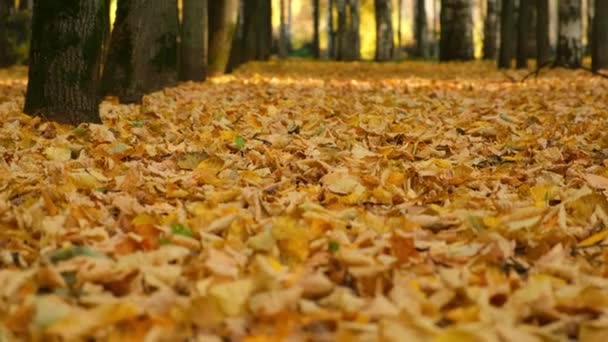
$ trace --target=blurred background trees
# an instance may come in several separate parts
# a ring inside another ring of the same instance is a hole
[[[140,102],[144,94],[184,81],[202,81],[208,75],[222,75],[249,61],[268,60],[276,56],[280,58],[313,58],[342,61],[374,60],[383,62],[410,59],[430,59],[442,61],[464,61],[479,58],[496,61],[499,68],[528,68],[531,59],[537,67],[549,65],[574,68],[590,65],[595,72],[608,66],[608,0],[205,0],[90,0],[103,5],[104,12],[94,22],[99,25],[101,39],[90,40],[76,28],[72,43],[84,45],[87,64],[98,67],[100,77],[91,78],[95,83],[85,90],[92,104],[104,95],[117,95],[122,102]],[[60,31],[50,38],[43,29],[32,35],[30,28],[75,24],[60,16],[35,16],[31,24],[33,0],[0,0],[0,67],[30,63],[30,82],[42,82],[50,78],[41,74],[47,62],[28,47],[44,47],[48,56],[59,56],[65,40]],[[65,82],[31,86],[32,90],[61,93],[70,81],[67,75],[79,68],[66,65],[67,72],[59,74]],[[36,0],[37,8],[45,8],[56,0]],[[28,98],[49,99],[51,95],[28,93]],[[74,10],[88,0],[69,0]],[[42,24],[36,22],[36,18],[47,20]],[[583,59],[587,53],[593,61]],[[90,89],[98,89],[97,94],[92,94]]]

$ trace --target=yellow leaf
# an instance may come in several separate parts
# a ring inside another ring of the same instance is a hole
[[[69,148],[65,147],[47,147],[44,152],[46,156],[49,160],[55,161],[59,161],[63,162],[68,161],[71,159],[71,151]]]
[[[608,236],[608,230],[604,230],[602,231],[592,235],[589,237],[578,243],[577,247],[585,247],[594,245],[599,243],[606,239]]]

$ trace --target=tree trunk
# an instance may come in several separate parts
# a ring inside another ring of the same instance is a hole
[[[225,73],[230,56],[230,52],[232,45],[233,36],[236,29],[239,1],[237,0],[210,0],[208,10],[209,25],[208,48],[208,71],[209,75],[220,75]]]
[[[516,67],[519,69],[523,69],[528,67],[528,56],[529,40],[528,42],[530,24],[531,16],[531,7],[532,5],[530,1],[520,1],[520,5],[518,21],[517,34],[517,46]]]
[[[416,0],[414,33],[415,35],[415,56],[425,58],[428,56],[428,37],[427,20],[426,11],[425,0]]]
[[[338,18],[338,34],[337,32],[338,48],[337,59],[344,61],[354,61],[360,59],[360,48],[359,25],[359,4],[358,0],[337,0]]]
[[[237,18],[236,30],[233,36],[232,44],[230,52],[230,56],[228,64],[226,69],[226,73],[230,73],[239,66],[245,62],[243,49],[244,47],[244,39],[245,31],[244,33],[245,7],[245,0],[239,0],[239,4]]]
[[[561,66],[573,68],[582,66],[583,48],[582,43],[581,0],[560,0],[559,5],[559,22],[558,39],[556,63]]]
[[[375,11],[376,31],[376,44],[375,61],[388,61],[393,59],[394,48],[391,15],[392,14],[391,7],[391,0],[374,0]]]
[[[0,67],[6,67],[11,65],[16,62],[15,53],[15,44],[11,40],[9,34],[9,27],[8,23],[11,15],[14,10],[14,4],[13,0],[0,0]]]
[[[440,61],[463,60],[472,60],[474,56],[472,25],[473,27],[472,13],[472,5],[471,0],[441,0],[441,11],[440,18],[441,24],[440,47]]]
[[[181,50],[180,79],[184,81],[204,81],[206,77],[207,67],[208,18],[207,12],[208,8],[207,0],[183,0],[183,14],[181,32]]]
[[[549,0],[536,0],[537,12],[536,35],[537,53],[536,57],[537,63],[537,67],[544,65],[549,62],[550,58],[550,53],[549,22]]]
[[[402,18],[403,0],[397,0],[398,4],[398,26],[397,30],[398,30],[397,36],[398,44],[398,51],[399,55],[401,53],[402,45]]]
[[[287,19],[287,15],[286,0],[280,0],[280,16],[279,39],[279,58],[283,59],[287,58],[288,54],[288,32]]]
[[[320,57],[320,33],[319,29],[320,21],[320,0],[313,0],[312,6],[313,8],[313,39],[312,50],[314,58],[319,59]]]
[[[98,91],[100,65],[102,58],[102,46],[107,27],[104,27],[109,13],[106,0],[37,0],[34,7],[29,75],[24,112],[31,115],[41,116],[46,119],[66,124],[78,125],[83,122],[100,123],[99,108],[100,99]]]
[[[608,68],[608,0],[595,0],[595,7],[593,24],[592,51],[592,69],[595,71]]]
[[[514,39],[514,0],[502,0],[500,32],[501,32],[498,66],[500,68],[510,68],[513,55]]]
[[[498,15],[499,11],[498,6],[498,0],[487,0],[487,11],[486,16],[484,22],[484,30],[483,53],[483,58],[485,59],[494,60],[496,57],[498,37],[497,35],[498,23]]]
[[[244,34],[242,43],[243,55],[243,62],[254,60],[267,60],[270,58],[272,43],[272,24],[271,20],[272,16],[271,4],[271,0],[245,0],[243,18],[244,18],[243,27]]]
[[[334,27],[334,19],[333,12],[336,4],[334,0],[328,0],[327,25],[327,41],[328,39],[327,48],[327,55],[328,59],[332,60],[337,58],[335,51],[336,45]]]
[[[145,93],[150,93],[175,84],[178,78],[178,46],[179,24],[177,4],[177,0],[118,0],[116,16],[112,35],[107,63],[104,68],[103,83],[104,94],[118,96],[122,103],[139,103]]]
[[[587,33],[586,31],[587,39],[587,44],[585,52],[591,54],[592,54],[592,47],[594,38],[593,37],[593,31],[595,14],[596,2],[595,0],[587,0],[587,14],[586,12],[587,18]]]

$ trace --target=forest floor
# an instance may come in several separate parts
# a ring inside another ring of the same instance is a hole
[[[499,73],[491,63],[445,64],[410,62],[399,64],[296,62],[247,64],[234,75],[214,78],[203,84],[185,84],[145,97],[143,106],[120,105],[110,99],[102,104],[103,125],[59,126],[22,115],[25,70],[0,70],[0,339],[76,340],[86,338],[117,341],[175,341],[195,335],[199,341],[220,341],[219,337],[252,342],[287,340],[482,341],[604,341],[608,327],[608,81],[584,72],[551,70],[519,83],[526,72]]]

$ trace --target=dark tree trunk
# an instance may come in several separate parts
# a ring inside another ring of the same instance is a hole
[[[376,44],[375,61],[388,61],[393,59],[394,47],[391,15],[392,13],[390,0],[374,0],[375,11],[376,33]]]
[[[401,53],[402,45],[402,18],[403,0],[397,0],[398,6],[398,25],[397,29],[398,33],[397,32],[398,47],[398,51],[399,55]]]
[[[441,0],[441,11],[440,18],[441,24],[440,47],[440,61],[463,60],[472,60],[474,57],[472,25],[473,27],[472,14],[472,5],[471,0]]]
[[[594,38],[593,37],[593,32],[595,13],[596,4],[596,0],[588,0],[587,3],[587,30],[586,34],[587,38],[587,44],[585,52],[591,54],[592,54],[592,47]]]
[[[183,14],[181,32],[181,50],[180,79],[184,81],[204,81],[206,77],[207,67],[208,17],[207,13],[208,9],[207,0],[183,0]]]
[[[13,0],[0,0],[0,67],[6,67],[11,65],[16,62],[15,49],[15,44],[11,41],[9,33],[9,20],[11,15],[14,10],[14,4]]]
[[[517,46],[516,67],[523,69],[528,67],[528,57],[529,39],[528,41],[529,34],[531,15],[531,9],[532,3],[529,1],[520,1],[519,15],[518,19],[517,36]]]
[[[428,37],[427,20],[426,11],[425,0],[416,0],[414,27],[415,41],[415,55],[419,57],[426,58],[428,55]]]
[[[550,58],[550,53],[549,22],[549,0],[536,0],[537,12],[536,34],[537,54],[536,53],[537,67],[541,66],[549,62]]]
[[[165,87],[174,85],[177,81],[178,77],[177,63],[178,57],[177,39],[179,34],[177,0],[118,0],[116,16],[112,35],[107,63],[104,68],[103,87],[104,94],[118,96],[122,103],[139,103],[145,93],[157,91]]]
[[[573,68],[582,66],[583,48],[582,43],[581,0],[560,0],[559,5],[559,26],[558,41],[556,63],[561,66]]]
[[[337,0],[338,18],[338,26],[337,39],[338,43],[337,54],[337,60],[348,61],[354,61],[360,59],[359,19],[360,11],[358,0]]]
[[[500,45],[498,64],[498,68],[510,68],[514,50],[514,0],[502,0],[500,31],[501,32]]]
[[[100,64],[102,60],[102,46],[107,30],[106,24],[109,11],[106,0],[37,0],[34,6],[29,76],[24,112],[31,115],[41,116],[46,119],[66,124],[78,125],[83,122],[100,123],[99,108],[100,99],[98,91]]]
[[[608,68],[608,0],[595,0],[595,7],[593,24],[592,57],[592,69],[595,71],[602,69]]]
[[[244,61],[259,60],[268,60],[271,54],[272,40],[272,24],[271,19],[272,15],[271,4],[271,0],[245,0],[244,9],[244,32],[243,51]]]
[[[487,10],[486,16],[484,22],[484,30],[483,53],[483,58],[486,59],[493,60],[496,58],[498,38],[498,28],[499,24],[498,17],[499,11],[498,4],[498,0],[487,0],[486,6]]]
[[[313,42],[312,47],[313,51],[313,55],[316,59],[320,58],[320,4],[320,0],[313,0],[312,6],[313,10]]]
[[[237,23],[237,17],[239,4],[239,0],[210,0],[208,14],[209,24],[208,51],[208,71],[209,75],[220,75],[225,73],[229,61],[233,38]],[[252,1],[248,0],[246,2]]]
[[[245,62],[243,49],[244,47],[244,40],[245,0],[239,0],[239,3],[237,19],[236,30],[233,36],[232,44],[230,52],[230,56],[228,64],[226,69],[226,73],[231,73],[236,68]]]
[[[283,59],[287,58],[288,54],[289,46],[288,27],[287,20],[287,9],[286,4],[289,0],[280,0],[280,16],[279,39],[279,58]]]

